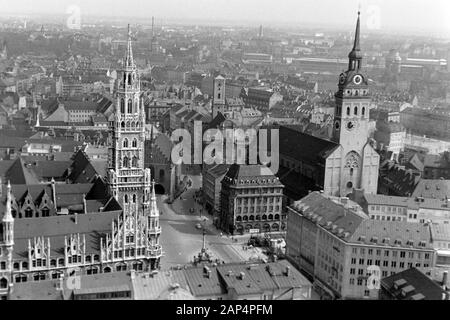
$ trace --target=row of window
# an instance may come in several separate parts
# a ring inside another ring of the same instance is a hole
[[[406,221],[406,217],[404,217],[394,216],[394,217],[382,215],[371,215],[371,219],[373,220],[390,221]]]
[[[245,221],[243,222],[250,221],[251,221],[270,220],[280,220],[280,215],[278,214],[274,215],[270,214],[271,215],[262,215],[262,218],[260,215],[252,216],[254,215],[246,216],[238,216],[236,217],[236,221],[238,222]]]
[[[24,210],[24,214],[23,216],[21,211],[18,212],[14,209],[11,210],[11,215],[12,213],[13,218],[17,218],[21,219],[23,217],[27,218],[40,217],[39,211],[38,210],[34,210],[30,207],[28,207]],[[43,217],[49,217],[50,215],[50,209],[46,207],[44,207],[44,208],[40,210],[42,218]]]
[[[33,281],[43,281],[47,280],[47,274],[42,272],[40,273],[35,273],[31,276]],[[27,282],[29,277],[25,274],[18,274],[14,276],[14,280],[16,283]],[[132,264],[132,270],[139,271],[143,270],[143,262],[137,262]],[[85,270],[88,275],[94,274],[98,274],[99,270],[97,267],[92,267]],[[127,271],[128,268],[126,264],[118,264],[116,267],[116,271],[119,272],[123,271]],[[50,274],[51,279],[59,279],[63,273],[62,271],[57,271]],[[104,270],[105,273],[108,273],[112,271],[110,267],[105,267]]]
[[[282,198],[280,197],[263,197],[255,198],[257,197],[253,197],[251,198],[237,198],[236,203],[239,205],[244,204],[242,205],[253,204],[251,203],[255,204],[260,203],[258,204],[273,203],[277,203],[277,202],[281,203],[282,202]]]
[[[122,98],[120,101],[120,110],[121,114],[125,114],[126,112],[124,111],[127,111],[128,114],[132,114],[136,112],[136,109],[133,105],[133,103],[132,99],[129,99],[127,104],[127,108],[125,108],[125,100]],[[136,100],[136,105],[138,105],[138,100]]]
[[[236,193],[237,194],[255,194],[260,195],[258,194],[263,194],[270,193],[268,194],[278,193],[282,193],[282,190],[278,188],[250,188],[246,189],[237,190]]]
[[[405,207],[396,207],[375,205],[371,205],[371,210],[373,211],[377,210],[376,211],[389,212],[396,212],[400,214],[402,213],[406,213],[407,212],[407,208]]]
[[[383,251],[380,249],[376,249],[368,248],[370,249],[362,248],[352,248],[352,254],[357,254],[361,255],[365,255],[367,250],[368,255],[373,255],[375,252],[376,256],[381,256]],[[405,251],[398,251],[384,250],[384,254],[383,252],[384,257],[388,257],[392,255],[394,258],[398,256],[398,252],[400,252],[399,254],[400,258],[405,258],[407,252]],[[413,259],[414,257],[414,252],[410,251],[409,253],[408,251],[408,258]],[[422,252],[416,252],[416,256],[418,260],[422,258]],[[425,259],[429,259],[430,257],[430,253],[424,253],[424,257]],[[360,261],[364,261],[364,259],[360,257]],[[356,260],[356,258],[351,258],[354,259]]]
[[[242,207],[237,208],[236,212],[239,214],[244,213],[244,214],[248,213],[252,213],[257,212],[255,213],[264,212],[276,212],[280,211],[280,206],[276,205],[278,206],[259,206],[253,207],[247,208],[249,207],[240,208]]]
[[[126,155],[123,159],[123,168],[131,168],[131,167],[135,168],[139,167],[138,164],[138,157],[134,156],[132,158],[130,162],[130,160]]]
[[[32,268],[47,267],[47,259],[33,259],[32,262]],[[61,267],[65,266],[65,258],[61,258],[57,259],[50,259],[50,267]],[[16,270],[20,270],[20,269],[24,270],[28,269],[28,262],[24,261],[25,262],[17,262],[17,261],[13,263],[13,269]],[[82,255],[73,255],[68,257],[68,263],[82,263]],[[92,261],[96,262],[100,261],[99,255],[86,255],[85,259],[86,263],[91,263]],[[6,263],[2,261],[0,264],[0,270],[6,270]]]
[[[128,148],[129,146],[129,141],[126,137],[123,141],[123,148]],[[133,148],[137,148],[137,139],[135,139],[137,138],[133,139],[131,146]]]

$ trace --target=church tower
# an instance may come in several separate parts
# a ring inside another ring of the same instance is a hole
[[[123,61],[123,68],[118,75],[115,96],[115,112],[114,119],[110,124],[108,172],[109,191],[121,205],[123,209],[124,222],[128,225],[132,225],[136,218],[144,215],[149,231],[149,241],[155,248],[160,247],[159,240],[161,229],[159,225],[159,214],[151,191],[151,174],[150,169],[144,169],[145,118],[144,108],[140,90],[140,81],[138,71],[133,59],[131,33],[128,25],[128,38],[126,54]],[[157,262],[151,264],[156,266],[159,260],[157,256]]]
[[[220,75],[213,79],[213,91],[212,112],[212,117],[215,118],[219,112],[224,113],[225,109],[226,100],[225,97],[225,78]]]
[[[349,59],[348,70],[341,74],[339,78],[338,90],[335,96],[335,101],[336,105],[335,110],[333,134],[333,140],[341,145],[342,151],[342,159],[340,185],[340,190],[341,196],[345,196],[353,191],[353,189],[363,189],[369,193],[376,193],[378,174],[378,156],[368,142],[369,134],[369,110],[371,102],[370,92],[368,84],[368,78],[364,73],[362,69],[362,55],[360,47],[360,13],[358,12],[357,22],[354,42],[353,47],[348,56]]]

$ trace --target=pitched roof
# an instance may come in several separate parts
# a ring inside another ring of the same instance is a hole
[[[71,234],[79,234],[86,237],[86,251],[90,254],[98,254],[100,251],[100,238],[106,233],[111,231],[111,222],[121,214],[121,211],[106,212],[91,214],[78,214],[76,220],[74,215],[62,215],[43,218],[36,218],[16,219],[14,225],[14,237],[15,245],[14,254],[16,258],[22,259],[28,255],[28,239],[40,237],[50,238],[51,256],[62,256],[65,254],[61,250],[64,246],[64,241],[65,237]]]
[[[450,198],[450,180],[440,180],[442,179],[434,180],[426,180],[424,179],[419,181],[414,190],[411,197],[420,197],[437,199],[441,199]]]
[[[317,165],[318,162],[323,164],[328,156],[339,147],[339,144],[331,141],[315,137],[305,133],[301,132],[301,127],[294,125],[288,125],[279,127],[279,153],[291,158],[303,161],[306,163]]]
[[[11,184],[38,184],[39,180],[34,172],[27,167],[21,157],[18,157],[14,162],[8,170],[5,175],[6,180],[9,180]]]
[[[386,290],[394,297],[399,300],[442,300],[443,294],[445,291],[436,283],[416,268],[411,268],[388,277],[381,280],[381,286]],[[396,289],[394,285],[398,285]]]

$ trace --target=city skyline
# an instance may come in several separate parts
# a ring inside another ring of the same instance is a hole
[[[135,18],[151,20],[152,16],[157,16],[157,20],[169,23],[178,21],[196,24],[264,24],[268,25],[334,27],[350,26],[354,18],[356,11],[360,10],[364,21],[361,27],[369,32],[374,31],[391,32],[418,31],[448,36],[450,32],[450,24],[446,18],[450,12],[450,4],[443,0],[434,0],[430,3],[424,0],[416,0],[408,1],[408,7],[399,1],[391,2],[384,0],[363,1],[351,0],[340,2],[329,0],[321,0],[317,1],[305,0],[301,1],[283,0],[279,1],[275,7],[271,1],[244,0],[246,1],[226,0],[211,1],[207,0],[175,0],[163,1],[159,0],[145,1],[132,0],[125,2],[100,0],[93,3],[85,0],[65,0],[56,2],[49,0],[42,0],[38,1],[24,0],[15,1],[1,0],[0,4],[7,9],[4,13],[26,15],[33,14],[69,15],[70,7],[77,6],[80,10],[82,17],[101,16],[105,18]],[[137,6],[142,9],[136,11]]]

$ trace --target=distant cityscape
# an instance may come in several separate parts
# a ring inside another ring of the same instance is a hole
[[[450,52],[450,40],[436,37],[363,32],[364,12],[355,10],[354,20],[344,22],[339,30],[264,26],[182,25],[151,17],[146,22],[110,20],[80,24],[75,7],[73,20],[46,19],[40,16],[0,17],[0,300],[89,300],[94,299],[167,300],[450,300]]]

